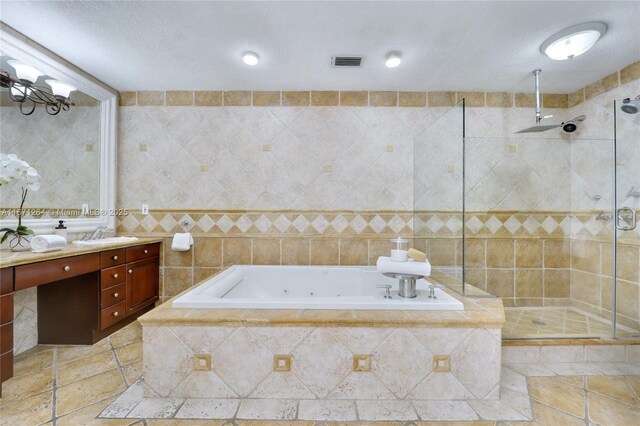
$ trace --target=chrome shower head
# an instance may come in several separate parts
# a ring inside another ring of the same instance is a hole
[[[622,102],[621,110],[626,113],[631,114],[635,114],[639,112],[640,110],[640,95],[633,100],[629,98],[624,99]]]

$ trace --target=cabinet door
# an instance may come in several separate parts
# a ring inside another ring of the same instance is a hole
[[[159,285],[159,260],[157,256],[153,258],[132,262],[127,264],[127,279],[126,283],[127,291],[126,303],[127,311],[127,315],[143,308],[147,306],[158,299]]]

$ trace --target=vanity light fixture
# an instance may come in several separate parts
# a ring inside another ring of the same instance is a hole
[[[386,55],[385,66],[389,68],[394,68],[400,65],[401,61],[401,56],[400,52],[394,51],[395,52],[390,52]]]
[[[49,79],[45,82],[51,87],[37,86],[34,84],[40,76],[44,75],[41,71],[31,66],[15,60],[10,60],[6,62],[16,70],[16,78],[6,71],[0,69],[0,87],[9,88],[9,95],[10,99],[17,103],[22,114],[25,115],[31,115],[35,110],[37,104],[44,105],[45,111],[50,115],[57,115],[61,110],[68,111],[70,106],[74,104],[69,99],[70,92],[78,89],[70,85],[56,80]]]
[[[259,61],[259,55],[256,53],[251,51],[247,51],[243,53],[242,58],[244,63],[251,66],[257,65]]]
[[[591,22],[573,26],[556,33],[543,42],[540,48],[541,52],[550,58],[556,60],[562,60],[571,59],[584,53],[590,49],[607,30],[606,24],[599,22]]]

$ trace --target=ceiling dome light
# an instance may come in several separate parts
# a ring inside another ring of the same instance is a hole
[[[242,58],[244,63],[251,66],[258,64],[259,60],[259,55],[254,52],[248,51],[243,53]]]
[[[70,92],[77,90],[75,87],[65,83],[55,80],[49,79],[45,81],[52,89],[53,94],[57,97],[58,96],[65,98],[69,97]]]
[[[386,55],[385,65],[389,68],[394,68],[400,65],[401,61],[401,54],[398,52],[391,52]]]
[[[558,60],[562,60],[571,59],[588,51],[607,30],[606,24],[599,22],[592,22],[578,25],[565,29],[551,36],[541,45],[540,50],[551,59]]]
[[[13,67],[16,71],[17,78],[21,80],[24,80],[30,83],[35,83],[39,76],[43,75],[43,73],[37,69],[29,65],[20,62],[16,60],[10,60],[6,62]]]

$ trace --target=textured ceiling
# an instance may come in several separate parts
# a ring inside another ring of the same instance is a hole
[[[532,91],[531,69],[543,67],[542,91],[569,93],[639,59],[640,55],[640,3],[636,1],[438,2],[244,2],[215,2],[103,1],[81,2],[47,1],[2,1],[0,15],[2,21],[120,91],[131,90],[229,89],[280,90],[320,89]],[[570,61],[553,61],[539,53],[539,46],[550,35],[569,26],[593,20],[604,21],[610,28],[591,51]],[[362,54],[366,57],[362,69],[333,69],[329,58],[336,53]],[[392,70],[384,67],[384,55],[391,50],[400,50],[404,56],[401,66]],[[244,66],[239,57],[245,49],[260,53],[261,61],[257,67]]]

